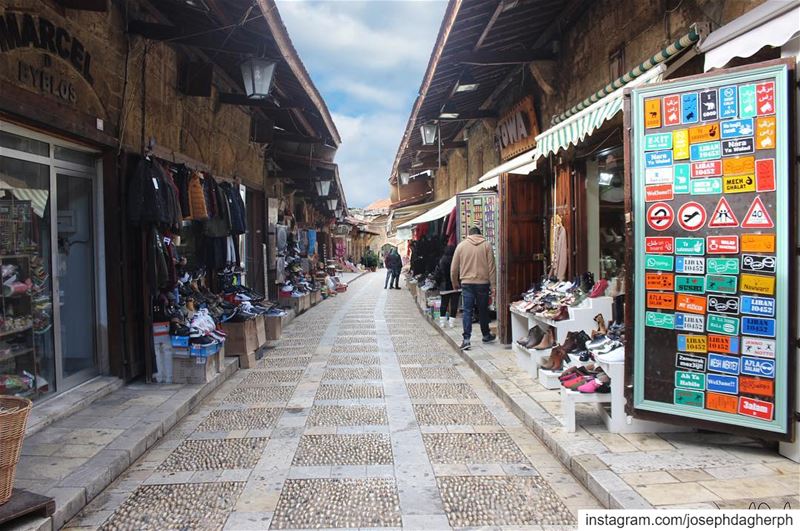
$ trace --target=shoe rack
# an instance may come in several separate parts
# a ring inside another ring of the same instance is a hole
[[[17,396],[31,398],[38,394],[39,374],[39,361],[37,357],[34,340],[33,311],[32,295],[30,290],[18,293],[11,293],[9,287],[3,286],[0,292],[0,338],[0,375],[21,375],[24,370],[33,376],[33,387],[27,391],[15,394]],[[19,281],[30,279],[30,255],[0,255],[0,265],[16,266]]]

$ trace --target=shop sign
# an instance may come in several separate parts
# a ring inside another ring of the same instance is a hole
[[[715,274],[739,274],[739,260],[735,258],[708,258],[707,263],[708,273]]]
[[[671,149],[666,151],[647,152],[645,155],[645,162],[646,168],[650,168],[671,166],[673,162]]]
[[[720,176],[722,175],[722,162],[719,160],[712,160],[714,161],[698,162],[691,163],[691,178],[700,178]]]
[[[718,194],[722,193],[722,182],[720,178],[707,178],[705,179],[693,179],[690,184],[691,186],[691,195],[703,195]]]
[[[764,229],[774,228],[774,224],[766,208],[759,195],[753,201],[741,223],[741,228]]]
[[[672,254],[675,249],[673,237],[655,237],[649,236],[645,238],[645,249],[647,253],[662,254]]]
[[[775,113],[774,99],[775,91],[775,87],[774,82],[764,82],[756,85],[757,113],[759,116],[773,114]]]
[[[697,274],[701,275],[705,273],[705,258],[699,257],[677,256],[675,262],[675,273]]]
[[[721,127],[721,137],[723,140],[733,138],[745,136],[754,136],[754,125],[752,117],[747,119],[731,120],[723,121],[720,123]]]
[[[645,102],[645,128],[656,128],[661,127],[661,99],[652,99]]]
[[[756,149],[774,149],[776,146],[776,119],[773,115],[768,117],[761,117],[756,119]]]
[[[767,253],[775,253],[775,234],[741,234],[741,248],[742,252]]]
[[[668,95],[663,98],[664,126],[680,125],[680,97],[675,95]]]
[[[748,397],[741,396],[739,399],[738,414],[753,417],[768,421],[772,420],[774,407],[773,403]]]
[[[750,118],[756,116],[756,101],[755,86],[751,84],[749,85],[740,86],[738,90],[739,94],[739,107],[740,111],[739,116],[741,118]]]
[[[712,371],[729,374],[738,375],[740,363],[738,357],[728,356],[715,353],[708,353],[708,369]]]
[[[675,313],[675,330],[698,332],[703,332],[704,330],[705,316],[701,315],[696,315],[685,313]]]
[[[681,121],[686,124],[693,123],[697,123],[699,119],[698,106],[698,97],[697,93],[688,93],[681,96]]]
[[[756,192],[764,192],[775,191],[775,159],[761,159],[755,162],[756,184]]]
[[[653,309],[673,310],[675,306],[675,297],[674,293],[648,292],[647,297],[647,307]]]
[[[673,199],[673,194],[672,179],[670,174],[670,180],[668,184],[645,186],[645,201],[647,202],[668,201]]]
[[[690,154],[689,133],[687,129],[681,129],[672,131],[673,139],[673,160],[685,160],[690,158]]]
[[[705,241],[701,238],[675,238],[675,255],[688,255],[701,256],[705,254]]]
[[[706,353],[708,350],[708,344],[706,335],[680,334],[677,337],[677,342],[678,350],[695,353]]]
[[[691,144],[706,142],[719,139],[719,125],[717,122],[713,122],[689,128],[689,140]]]
[[[737,86],[727,86],[719,89],[719,98],[720,102],[719,119],[736,117],[738,113],[737,108]]]
[[[706,298],[704,297],[681,294],[677,296],[677,310],[696,314],[703,315],[706,313]]]
[[[756,191],[755,184],[755,177],[752,173],[745,175],[737,175],[725,176],[723,179],[723,190],[725,194],[735,193],[754,192]]]
[[[495,142],[500,152],[501,159],[505,160],[529,150],[536,146],[535,138],[539,133],[533,97],[528,96],[515,105],[507,114],[502,117],[495,129]]]
[[[690,145],[690,161],[701,161],[717,159],[721,156],[720,141],[714,141],[697,144]]]
[[[711,274],[706,277],[706,288],[708,292],[727,294],[735,294],[737,291],[737,277],[732,275],[721,275]]]
[[[740,281],[741,291],[750,293],[754,293],[762,295],[773,295],[775,290],[775,277],[749,274],[741,274]]]
[[[668,329],[675,329],[675,316],[672,314],[652,312],[647,311],[646,314],[646,326],[650,327]]]
[[[679,293],[686,293],[701,294],[705,293],[705,282],[704,277],[698,276],[676,275],[675,280],[675,291]]]
[[[739,338],[735,336],[728,336],[722,335],[710,334],[707,336],[708,350],[712,352],[722,353],[739,354]]]
[[[742,313],[752,315],[767,317],[774,317],[775,313],[775,299],[773,298],[755,296],[745,295],[741,295],[741,309]]]
[[[666,256],[654,254],[649,254],[645,256],[646,265],[646,269],[671,272],[674,268],[674,256]]]
[[[708,391],[723,393],[734,395],[738,395],[739,391],[739,386],[738,377],[734,376],[718,374],[708,374],[707,379]]]
[[[79,89],[75,84],[71,75],[57,66],[54,60],[60,61],[91,86],[94,82],[92,70],[93,57],[80,40],[66,28],[56,24],[44,17],[28,13],[22,13],[6,10],[0,18],[0,53],[7,53],[17,50],[37,49],[43,51],[43,60],[35,64],[19,59],[16,65],[17,79],[22,86],[59,99],[67,103],[76,104],[79,98]]]
[[[708,311],[714,313],[733,315],[739,315],[740,298],[735,296],[713,295],[709,295],[707,298]]]
[[[651,290],[673,290],[674,282],[674,276],[670,273],[647,273],[645,277],[646,285],[646,289]]]
[[[774,338],[775,336],[775,319],[758,317],[742,317],[742,333],[747,335]]]
[[[717,98],[717,91],[715,90],[706,91],[700,92],[700,117],[701,121],[705,121],[716,120],[718,116],[718,112],[717,107],[718,103]]]
[[[774,359],[776,354],[776,345],[775,340],[751,337],[742,337],[742,355],[756,356],[766,358]]]
[[[754,153],[754,142],[753,137],[746,137],[744,138],[724,140],[722,142],[722,152],[723,156],[734,156],[743,154]]]
[[[774,378],[775,374],[775,363],[773,359],[755,358],[743,356],[741,359],[741,373],[747,375],[768,378]]]
[[[723,171],[724,175],[730,175],[753,174],[755,170],[755,160],[754,156],[741,156],[743,157],[728,158],[722,159]]]
[[[707,236],[706,239],[708,254],[738,254],[739,250],[739,241],[738,236],[734,235],[729,236]]]
[[[740,392],[746,394],[750,394],[767,397],[774,397],[774,380],[748,376],[739,376]]]
[[[733,396],[710,392],[706,394],[706,409],[718,411],[726,413],[736,414],[737,410],[737,397]]]
[[[689,184],[690,180],[690,169],[689,164],[684,163],[682,164],[677,164],[673,167],[674,171],[674,175],[673,188],[674,194],[686,194],[690,193],[690,188]]]
[[[776,273],[776,261],[774,256],[766,256],[750,254],[742,254],[742,270],[744,271],[760,273]]]
[[[699,391],[694,391],[683,389],[674,389],[674,403],[677,405],[688,406],[702,408],[704,407],[704,393]]]
[[[739,318],[733,317],[727,317],[713,314],[709,314],[707,322],[707,331],[713,333],[723,334],[735,336],[739,334],[739,329],[740,323]]]
[[[697,372],[677,371],[675,373],[675,386],[681,388],[699,390],[705,390],[705,375]]]
[[[645,170],[645,183],[649,185],[672,184],[673,180],[673,168],[670,166],[666,167],[650,168]]]
[[[672,149],[672,140],[673,138],[671,133],[657,133],[645,135],[645,151],[665,150]]]
[[[676,355],[676,368],[705,372],[706,368],[706,357],[696,356],[678,352]]]

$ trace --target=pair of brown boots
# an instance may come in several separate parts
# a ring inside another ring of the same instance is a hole
[[[529,330],[528,336],[517,341],[518,344],[526,348],[540,350],[550,348],[553,346],[554,340],[553,338],[552,329],[548,328],[547,331],[542,331],[541,327],[535,326]]]
[[[567,351],[563,346],[558,345],[553,347],[549,357],[540,362],[540,367],[547,370],[562,370],[565,363],[569,363],[569,357]]]

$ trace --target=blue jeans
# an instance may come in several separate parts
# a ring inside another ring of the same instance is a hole
[[[384,289],[388,288],[390,284],[390,283],[393,279],[393,270],[387,267],[386,272],[386,276],[384,285]]]
[[[470,340],[472,333],[472,326],[474,307],[477,305],[480,327],[484,338],[490,336],[489,317],[489,308],[490,284],[462,284],[463,304],[463,339]]]

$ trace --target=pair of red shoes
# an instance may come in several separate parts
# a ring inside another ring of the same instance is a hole
[[[588,296],[591,298],[596,298],[600,297],[604,295],[608,287],[608,282],[606,279],[602,279],[595,283]]]
[[[563,387],[572,390],[576,390],[582,393],[606,393],[610,392],[610,378],[602,371],[595,373],[584,368],[580,367],[574,371],[562,374],[559,378]]]

